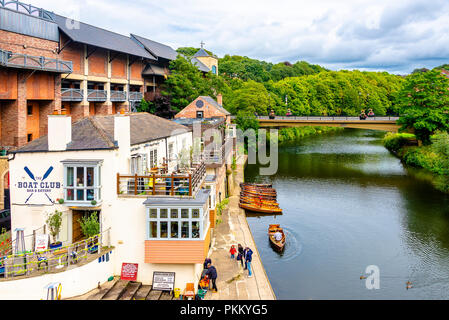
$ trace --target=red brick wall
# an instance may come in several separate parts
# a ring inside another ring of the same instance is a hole
[[[90,55],[88,61],[89,71],[89,75],[107,77],[107,71],[108,55],[106,50],[98,49],[95,52]],[[89,48],[89,50],[94,50],[91,48]]]
[[[71,43],[66,46],[65,46],[60,55],[60,59],[73,62],[73,73],[83,75],[84,73],[84,45],[76,43]],[[65,45],[61,44],[61,48]]]
[[[142,62],[140,61],[136,61],[131,65],[130,78],[130,79],[135,80],[143,80],[142,77],[142,72],[144,67]]]
[[[127,79],[126,70],[127,61],[126,56],[121,55],[113,59],[111,66],[111,76],[112,78],[116,78]]]
[[[57,50],[55,54],[52,51],[58,48],[58,42],[51,41],[19,34],[6,31],[0,30],[0,49],[9,50],[15,53],[20,53],[35,56],[44,56],[50,58],[58,58]],[[24,45],[28,46],[25,50]]]
[[[175,118],[196,118],[196,112],[199,111],[203,111],[204,117],[204,118],[221,117],[225,118],[227,116],[224,114],[218,109],[206,102],[205,100],[198,98],[191,103],[177,114],[176,113]],[[204,102],[204,106],[202,108],[198,108],[195,103],[199,99],[203,101]]]

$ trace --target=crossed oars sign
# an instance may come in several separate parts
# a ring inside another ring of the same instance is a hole
[[[33,181],[36,181],[36,179],[34,175],[31,171],[26,165],[24,168],[25,171],[28,175]],[[53,170],[54,169],[51,165],[47,171],[46,171],[41,180],[42,181],[44,181],[50,174]],[[47,193],[45,193],[45,194],[51,203],[54,203],[52,199],[49,197]],[[34,193],[30,193],[32,194],[26,199],[25,203],[27,203]]]

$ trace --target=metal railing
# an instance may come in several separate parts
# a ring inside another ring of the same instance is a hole
[[[25,13],[32,16],[38,17],[42,19],[54,22],[54,17],[53,13],[43,9],[27,4],[14,0],[0,0],[0,7],[3,8],[13,10],[18,12]]]
[[[132,91],[130,92],[129,92],[128,96],[128,100],[131,101],[141,101],[143,97],[143,93],[139,92]]]
[[[111,95],[110,100],[114,102],[121,101],[126,101],[127,97],[127,92],[125,91],[112,90],[110,93]]]
[[[357,117],[345,116],[292,116],[275,116],[274,119],[267,116],[258,116],[257,119],[262,120],[288,120],[311,121],[355,121],[359,120],[364,122],[365,120],[361,120],[357,115]],[[387,116],[383,116],[379,117],[375,116],[376,117],[369,117],[365,119],[367,120],[374,121],[397,121],[400,117]]]
[[[172,174],[130,175],[123,175],[117,174],[117,195],[124,195],[167,196],[195,196],[206,176],[206,171],[205,162],[200,162],[202,163],[192,165],[193,167],[180,174],[170,173]]]
[[[227,137],[225,143],[218,148],[214,150],[208,151],[207,150],[203,152],[202,157],[206,165],[211,164],[223,164],[230,152],[232,152],[233,148],[233,141],[232,137]]]
[[[0,268],[5,278],[10,278],[20,276],[29,276],[45,274],[52,271],[59,271],[64,268],[80,263],[89,259],[94,254],[100,254],[105,251],[109,251],[111,247],[110,240],[110,228],[105,231],[93,237],[62,247],[41,251],[17,253],[0,258]]]
[[[61,91],[61,100],[64,101],[83,101],[84,95],[84,90],[80,89],[64,88],[62,88]]]
[[[107,99],[107,92],[106,90],[102,90],[88,89],[87,98],[88,101],[94,101],[92,102],[99,101],[106,101]]]
[[[65,73],[72,73],[73,69],[73,65],[71,61],[66,61],[57,59],[49,58],[42,56],[32,56],[24,54],[16,53],[0,49],[0,65],[8,67],[20,68],[27,69],[33,69],[52,72]]]

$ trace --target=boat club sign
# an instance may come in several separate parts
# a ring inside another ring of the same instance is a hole
[[[35,172],[31,170],[25,165],[24,170],[26,174],[22,179],[22,181],[18,181],[14,186],[18,189],[18,193],[25,196],[24,201],[25,204],[53,204],[54,200],[52,196],[52,193],[61,189],[62,185],[60,181],[53,181],[51,175],[54,169],[53,165],[49,167],[44,171],[42,176],[38,176],[39,172]]]

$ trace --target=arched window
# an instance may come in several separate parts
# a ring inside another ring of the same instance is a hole
[[[217,68],[214,64],[214,66],[212,66],[212,72],[213,74],[217,74]]]

